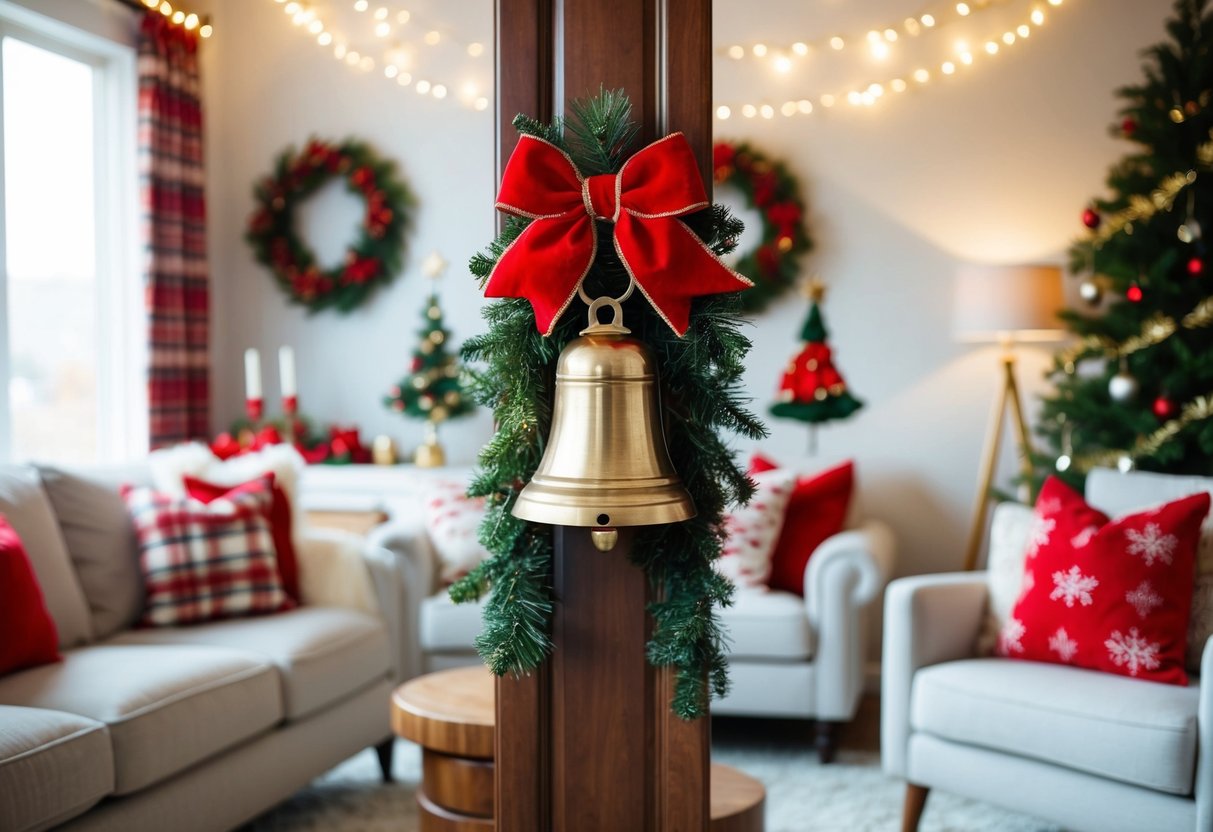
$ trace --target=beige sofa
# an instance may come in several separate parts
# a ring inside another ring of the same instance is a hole
[[[63,824],[70,830],[223,830],[239,826],[284,799],[319,774],[364,747],[377,746],[386,777],[390,769],[389,694],[401,662],[398,580],[392,555],[373,549],[363,553],[378,594],[379,615],[335,607],[302,606],[286,613],[172,629],[131,629],[140,611],[141,597],[134,538],[117,490],[118,482],[147,479],[140,470],[83,473],[22,466],[0,466],[0,510],[25,542],[59,633],[64,661],[0,676],[0,832],[40,830]],[[333,545],[328,541],[303,540],[302,546]]]

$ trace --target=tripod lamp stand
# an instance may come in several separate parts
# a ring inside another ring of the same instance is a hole
[[[1001,384],[984,443],[973,517],[965,550],[964,570],[969,571],[976,567],[995,475],[1007,410],[1011,412],[1022,474],[1031,475],[1031,442],[1015,372],[1015,344],[1054,341],[1063,336],[1056,317],[1063,304],[1060,268],[1052,266],[986,266],[966,265],[959,270],[956,283],[954,315],[954,335],[958,341],[978,343],[997,343],[1002,347],[1001,366]]]

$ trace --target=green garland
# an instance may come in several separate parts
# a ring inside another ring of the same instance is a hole
[[[714,180],[716,184],[734,186],[745,198],[746,207],[757,211],[761,221],[761,238],[759,243],[739,257],[733,268],[750,279],[755,286],[742,294],[742,308],[748,312],[759,312],[794,284],[799,274],[799,259],[812,249],[812,242],[805,228],[806,207],[799,183],[786,164],[768,157],[747,143],[717,142],[713,149]]]
[[[682,523],[641,528],[631,557],[665,593],[649,610],[655,622],[647,657],[654,666],[674,666],[679,673],[671,708],[687,720],[707,714],[710,693],[723,697],[728,687],[724,638],[714,607],[731,604],[732,585],[711,566],[722,548],[722,521],[727,505],[747,502],[754,489],[721,434],[726,431],[754,439],[766,436],[762,423],[747,410],[741,379],[750,341],[739,332],[739,299],[736,293],[696,299],[687,335],[679,339],[637,292],[624,305],[624,318],[632,332],[652,348],[659,362],[666,438],[671,457],[698,509],[698,516]],[[556,359],[585,323],[583,305],[575,304],[562,316],[550,338],[538,333],[531,304],[522,298],[496,301],[483,310],[489,330],[465,343],[462,357],[472,365],[470,393],[494,411],[498,430],[484,450],[468,494],[487,498],[487,512],[479,537],[492,556],[450,588],[455,602],[473,601],[492,588],[484,606],[484,628],[475,645],[495,675],[530,673],[551,654],[552,577],[552,527],[521,521],[509,513],[523,485],[530,480],[542,456],[550,423]],[[513,120],[518,131],[548,140],[567,152],[585,176],[616,172],[635,147],[637,135],[628,98],[621,92],[606,92],[573,106],[567,123],[543,124],[522,115]],[[614,228],[603,223],[596,258],[584,285],[590,296],[621,294],[629,279],[608,239]],[[689,226],[719,255],[733,248],[743,226],[719,205],[686,218]],[[508,244],[525,228],[528,221],[511,217],[487,251],[472,258],[470,269],[483,283]]]
[[[253,250],[256,261],[269,268],[279,286],[293,302],[307,307],[312,312],[331,307],[346,313],[363,303],[379,285],[389,282],[401,269],[404,251],[404,237],[415,200],[407,185],[399,179],[392,163],[377,156],[365,143],[350,139],[337,144],[311,139],[301,153],[289,148],[278,157],[273,175],[260,180],[253,189],[258,209],[251,215],[245,237]],[[294,229],[296,206],[334,177],[345,179],[347,190],[364,198],[366,214],[356,242],[348,248],[342,264],[322,270],[313,253]]]

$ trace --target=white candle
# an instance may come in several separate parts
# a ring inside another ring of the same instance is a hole
[[[278,353],[281,395],[285,398],[297,396],[297,389],[294,352],[291,346],[281,346]]]
[[[244,355],[245,366],[246,400],[262,399],[262,391],[260,357],[257,348],[248,348]]]

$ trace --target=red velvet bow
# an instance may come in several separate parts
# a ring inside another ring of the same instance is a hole
[[[752,285],[748,279],[728,269],[678,217],[698,211],[709,205],[690,146],[681,133],[672,134],[642,149],[625,162],[619,173],[583,177],[569,157],[554,145],[530,135],[522,136],[504,171],[496,206],[499,210],[533,220],[500,257],[485,286],[486,297],[524,297],[532,303],[539,331],[549,336],[591,267],[597,248],[596,219],[615,223],[614,246],[625,268],[657,312],[680,337],[687,331],[692,297],[739,290]]]

